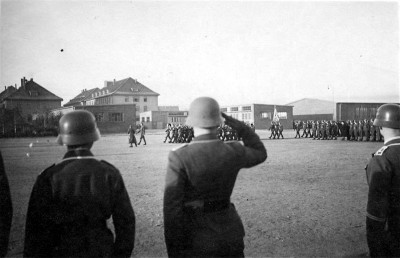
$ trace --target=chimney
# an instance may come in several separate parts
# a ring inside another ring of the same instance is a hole
[[[21,82],[21,87],[25,86],[24,85],[24,79],[22,77]]]
[[[31,83],[33,80],[33,78],[30,78]]]
[[[116,80],[114,78],[113,83],[114,86],[116,81]]]

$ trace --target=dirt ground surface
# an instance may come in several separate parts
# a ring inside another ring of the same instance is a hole
[[[260,130],[258,132],[267,149],[268,157],[264,163],[249,169],[244,169],[240,172],[231,198],[243,221],[246,233],[245,240],[245,255],[249,257],[332,257],[365,256],[367,249],[365,231],[365,214],[368,188],[364,168],[370,156],[384,143],[366,142],[351,142],[338,140],[320,141],[307,138],[295,139],[293,130],[284,130],[285,139],[275,140],[268,139],[269,132]],[[166,248],[164,242],[162,208],[164,184],[168,152],[180,145],[163,143],[164,135],[162,131],[147,130],[147,145],[129,148],[127,135],[104,135],[92,148],[94,155],[115,165],[122,173],[136,216],[136,237],[135,246],[132,256],[141,257],[166,257]],[[24,230],[27,207],[31,190],[37,175],[51,164],[59,162],[67,149],[55,143],[55,136],[46,138],[28,138],[0,139],[0,149],[2,153],[10,185],[14,209],[8,257],[22,257]]]

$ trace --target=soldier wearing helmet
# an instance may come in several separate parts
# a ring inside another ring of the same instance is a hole
[[[244,244],[243,240],[244,234],[244,227],[235,207],[229,200],[239,171],[243,168],[248,168],[264,162],[267,157],[266,149],[257,134],[247,125],[231,117],[221,113],[217,101],[208,97],[201,97],[196,99],[191,103],[187,120],[188,125],[193,127],[195,137],[191,143],[185,144],[169,153],[164,196],[164,232],[168,255],[171,257],[184,256],[190,257],[194,256],[215,257],[224,256],[228,257],[243,256]],[[238,136],[242,138],[244,145],[237,141],[222,142],[217,135],[217,127],[223,123],[223,117],[226,124],[238,132]]]
[[[41,173],[37,178],[30,197],[26,221],[24,256],[29,257],[91,257],[130,256],[134,246],[135,228],[135,218],[133,209],[121,175],[117,168],[105,161],[97,160],[90,151],[94,141],[99,140],[100,136],[94,117],[90,112],[83,110],[78,110],[66,114],[59,120],[60,132],[56,141],[60,144],[67,146],[67,152],[60,163],[52,165]],[[107,226],[107,220],[112,217],[115,229],[115,240],[111,231]]]
[[[369,187],[367,209],[366,227],[367,229],[367,241],[371,256],[378,256],[387,257],[391,256],[400,257],[400,106],[396,104],[383,104],[378,110],[373,125],[378,127],[384,138],[384,146],[374,153],[369,163],[366,168],[367,178]]]

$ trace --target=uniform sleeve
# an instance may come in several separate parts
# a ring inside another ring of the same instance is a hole
[[[245,162],[244,167],[251,167],[261,163],[265,161],[267,157],[267,151],[264,145],[261,141],[258,135],[249,128],[243,128],[240,133],[241,136],[245,147],[244,157]]]
[[[55,225],[52,219],[52,191],[50,183],[44,176],[39,175],[33,187],[28,206],[25,231],[24,257],[51,257],[54,244],[56,240],[54,236]]]
[[[369,186],[367,209],[367,219],[366,223],[367,227],[367,240],[371,255],[374,256],[385,256],[384,252],[386,248],[385,247],[386,240],[388,236],[385,230],[385,226],[388,214],[389,200],[389,193],[391,181],[391,176],[392,172],[388,160],[383,156],[375,156],[370,162],[367,168],[367,178]]]
[[[0,154],[0,212],[0,257],[4,257],[6,255],[8,247],[9,237],[11,227],[13,211],[12,206],[10,191],[7,177],[5,171],[1,153]]]
[[[130,199],[124,184],[122,177],[118,171],[118,175],[116,183],[114,187],[114,203],[112,216],[115,230],[115,234],[116,236],[113,251],[113,257],[130,257],[134,247],[135,237],[135,216],[134,211],[131,204]]]
[[[164,232],[167,250],[169,257],[179,257],[184,256],[184,252],[187,247],[187,242],[189,238],[183,223],[184,219],[184,214],[183,207],[185,184],[187,177],[182,164],[175,153],[171,151],[168,158],[168,162],[164,195],[163,214],[164,212]]]

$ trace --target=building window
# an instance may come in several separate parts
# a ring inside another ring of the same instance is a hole
[[[242,109],[242,111],[251,111],[251,106],[243,106]]]
[[[227,108],[221,108],[221,110],[220,108],[221,112],[227,112]]]
[[[261,118],[266,118],[271,119],[272,117],[272,113],[270,112],[261,112],[260,114]]]
[[[135,96],[133,101],[135,102],[139,102],[139,98],[136,97]]]
[[[281,119],[287,119],[287,112],[277,112],[277,114],[280,120]]]
[[[95,118],[96,122],[104,122],[104,113],[95,113]]]
[[[123,122],[123,113],[109,113],[109,121],[112,122]]]
[[[136,117],[136,121],[139,122],[140,121],[140,117]]]
[[[232,107],[231,106],[230,111],[238,111],[238,107]]]
[[[142,122],[145,122],[145,117],[142,117]]]
[[[146,122],[150,122],[150,117],[146,117]]]
[[[35,97],[37,97],[39,95],[37,91],[29,91],[30,95],[30,96]]]
[[[143,109],[144,112],[148,111],[147,110],[147,106],[144,106]]]
[[[147,97],[144,97],[143,100],[145,102],[147,102]]]
[[[129,97],[125,97],[125,102],[129,102]]]

